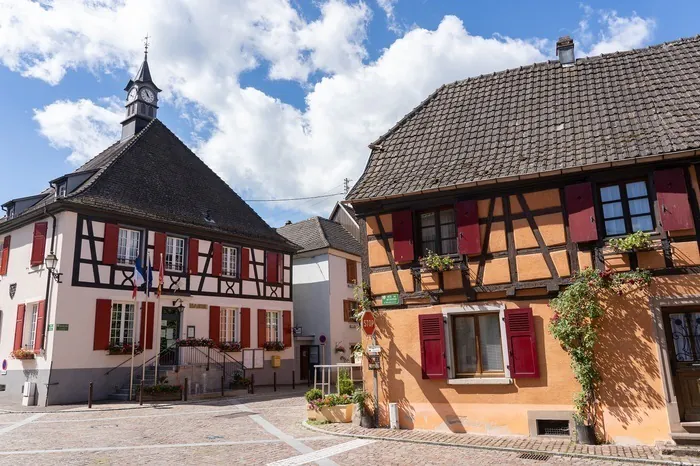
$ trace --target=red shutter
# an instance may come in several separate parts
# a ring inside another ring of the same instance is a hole
[[[455,210],[458,245],[458,250],[460,254],[479,254],[481,251],[481,243],[478,210],[476,200],[461,201],[456,203]]]
[[[105,224],[104,229],[105,229],[104,234],[102,260],[103,264],[112,265],[117,263],[117,253],[118,247],[119,227],[115,224]]]
[[[148,301],[147,312],[144,316],[143,308],[144,309],[142,302],[141,309],[141,321],[140,330],[141,346],[145,349],[152,349],[153,347],[154,323],[155,303]],[[147,322],[147,328],[144,327]]]
[[[36,323],[35,336],[35,340],[34,351],[38,352],[42,349],[43,345],[45,325],[46,311],[46,300],[39,301],[38,310],[38,314]]]
[[[213,245],[212,270],[212,274],[215,276],[220,276],[222,273],[222,247],[221,243],[215,242]]]
[[[421,361],[422,375],[424,379],[447,379],[446,353],[443,318],[442,314],[424,314],[419,316],[419,333],[421,352]]]
[[[19,304],[17,310],[17,315],[16,322],[14,343],[13,350],[21,349],[22,345],[22,342],[24,326],[24,321],[26,306],[23,304]]]
[[[565,199],[568,216],[569,229],[571,241],[578,243],[598,240],[595,210],[594,207],[592,187],[591,183],[586,182],[565,187]]]
[[[7,275],[9,261],[10,249],[11,235],[6,235],[3,240],[3,244],[2,255],[0,259],[0,275]]]
[[[160,270],[161,259],[164,265],[165,260],[166,238],[166,234],[157,232],[154,235],[154,246],[153,269],[156,270]]]
[[[210,306],[209,315],[209,338],[216,342],[220,342],[220,328],[221,310],[220,306]]]
[[[258,328],[258,347],[263,349],[266,342],[266,310],[262,309],[258,309],[257,313],[258,315],[258,320],[257,324]]]
[[[94,337],[93,350],[107,350],[109,346],[110,338],[111,312],[112,308],[112,304],[111,300],[103,299],[96,299],[96,306],[94,330]]]
[[[654,172],[654,180],[659,208],[661,225],[665,231],[672,231],[690,229],[694,228],[694,225],[691,212],[684,173],[682,168],[671,169]]]
[[[505,310],[505,321],[509,358],[509,364],[510,374],[512,378],[539,378],[539,370],[536,337],[533,321],[532,309],[528,308],[522,309],[509,309]]]
[[[240,279],[249,279],[249,258],[250,250],[247,248],[241,248],[241,264]]]
[[[240,315],[240,343],[242,348],[250,348],[251,344],[250,339],[251,334],[250,321],[250,308],[241,308]]]
[[[267,252],[266,255],[266,281],[269,283],[279,283],[279,253]]]
[[[195,274],[199,273],[198,269],[199,261],[199,243],[198,239],[192,238],[189,239],[188,260],[188,264],[189,274]]]
[[[32,266],[40,265],[44,262],[46,239],[48,224],[47,222],[39,222],[34,224],[34,230],[30,264]]]
[[[285,310],[283,313],[283,343],[286,348],[292,347],[292,320],[291,311]]]
[[[412,213],[408,210],[396,212],[392,213],[394,257],[395,261],[400,263],[405,262],[410,262],[414,260],[413,228],[412,221]]]

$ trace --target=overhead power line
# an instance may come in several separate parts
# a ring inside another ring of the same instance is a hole
[[[315,196],[305,197],[292,198],[274,199],[245,199],[244,202],[276,202],[297,201],[315,199],[324,198],[342,195],[345,195],[345,193],[341,192],[340,193],[328,194]]]

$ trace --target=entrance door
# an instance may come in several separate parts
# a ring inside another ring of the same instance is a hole
[[[308,380],[309,377],[312,377],[312,370],[319,362],[319,345],[302,345],[300,348],[300,380]]]
[[[700,421],[700,309],[675,311],[665,314],[664,324],[669,348],[674,386],[679,404],[680,417],[682,422]]]
[[[178,365],[179,361],[179,353],[178,348],[174,346],[177,339],[180,338],[180,321],[181,315],[177,308],[167,307],[163,307],[161,325],[161,332],[160,351],[169,350],[160,356],[160,363],[164,365]]]

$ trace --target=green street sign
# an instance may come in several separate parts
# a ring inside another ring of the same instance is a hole
[[[54,329],[54,324],[49,324],[48,327],[48,331],[53,331]]]
[[[400,294],[396,293],[395,294],[383,295],[382,298],[382,305],[398,305],[400,301],[399,299],[399,295]]]
[[[69,324],[56,324],[56,331],[68,331],[69,329]]]

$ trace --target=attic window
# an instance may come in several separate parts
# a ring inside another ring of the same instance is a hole
[[[61,183],[58,187],[57,193],[57,197],[65,197],[67,192],[67,187],[66,183]]]
[[[214,219],[211,217],[211,213],[210,210],[208,210],[204,213],[205,215],[204,220],[208,223],[216,223]]]
[[[9,206],[7,212],[8,219],[13,219],[15,215],[15,211],[14,204],[13,204]]]

